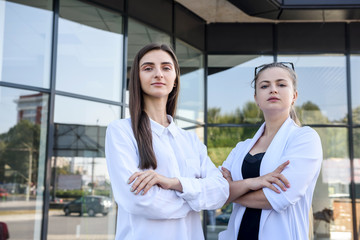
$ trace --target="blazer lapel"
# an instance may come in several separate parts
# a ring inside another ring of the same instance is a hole
[[[267,150],[265,154],[261,163],[260,170],[260,176],[264,175],[273,171],[281,164],[280,160],[284,150],[287,144],[288,139],[293,129],[293,120],[289,117],[283,124],[275,136]],[[261,238],[262,229],[268,217],[272,210],[262,210],[260,222],[259,237]]]

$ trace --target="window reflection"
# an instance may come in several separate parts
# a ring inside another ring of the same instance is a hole
[[[353,119],[354,124],[360,124],[360,96],[358,92],[360,88],[360,56],[358,55],[354,55],[350,58],[351,63],[350,67],[351,71],[351,79],[352,99]]]
[[[0,81],[4,81],[14,83],[49,88],[50,66],[51,45],[52,35],[52,19],[53,13],[47,9],[52,5],[52,1],[37,1],[27,2],[26,5],[15,3],[11,1],[0,1]]]
[[[209,64],[208,75],[208,123],[258,123],[262,118],[260,111],[253,107],[254,101],[254,91],[251,85],[252,79],[253,81],[254,68],[265,63],[273,62],[273,56],[237,55],[233,56],[225,55],[210,55],[208,59]],[[245,117],[241,115],[246,112],[248,113]]]
[[[286,61],[293,62],[295,66],[295,70],[298,76],[298,87],[299,95],[295,105],[296,107],[303,106],[303,110],[299,112],[298,116],[303,124],[315,124],[338,123],[347,123],[347,101],[346,78],[346,71],[345,58],[343,55],[323,56],[316,55],[312,56],[300,55],[302,56],[279,56],[277,61]]]
[[[4,87],[0,87],[0,129],[0,219],[7,224],[12,239],[29,239],[28,235],[40,240],[43,197],[46,141],[48,96],[43,93],[19,90]]]
[[[253,136],[257,130],[257,127],[249,127],[245,128],[241,127],[208,127],[208,136],[207,140],[208,154],[211,159],[216,167],[221,166],[231,151],[236,145],[240,141],[242,141],[248,138]],[[219,209],[212,211],[207,211],[207,239],[213,240],[217,239],[218,233],[226,229],[229,221],[232,210],[232,204],[228,204]]]
[[[354,129],[353,130],[353,137],[354,143],[353,141],[354,155],[354,177],[355,186],[356,206],[357,226],[358,231],[360,231],[360,128],[356,128]]]
[[[179,62],[181,74],[180,80],[181,82],[180,87],[181,85],[177,115],[183,118],[195,121],[202,123],[204,122],[204,76],[203,55],[200,51],[191,47],[185,43],[177,39],[176,46],[176,54]]]
[[[57,65],[56,82],[56,89],[69,92],[100,98],[116,101],[120,101],[121,97],[122,61],[122,49],[123,45],[122,24],[122,18],[119,14],[74,0],[72,1],[60,1],[60,10]]]
[[[55,124],[54,141],[54,155],[52,158],[51,187],[50,191],[51,197],[51,213],[49,219],[49,230],[48,239],[62,239],[70,235],[72,239],[81,238],[93,239],[101,236],[102,239],[113,239],[115,235],[116,206],[112,199],[112,195],[105,157],[104,151],[106,127],[111,121],[119,118],[120,114],[120,107],[112,105],[59,96],[55,97],[55,113],[54,120]],[[62,226],[62,232],[58,231],[59,222]]]
[[[343,128],[314,128],[320,136],[322,142],[324,161],[323,159],[322,167],[316,186],[314,193],[312,207],[313,205],[313,214],[314,218],[313,229],[315,239],[352,239],[352,212],[350,190],[351,173],[350,162],[348,156],[347,129]]]

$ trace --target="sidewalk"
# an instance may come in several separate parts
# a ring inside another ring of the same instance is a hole
[[[22,211],[24,210],[20,210],[18,211],[6,211],[6,214],[2,214],[0,210],[0,217],[1,221],[6,222],[26,221],[42,220],[42,212],[35,213],[37,212],[34,210],[30,210]],[[64,214],[62,210],[50,210],[49,212],[49,216],[58,215],[62,215]]]

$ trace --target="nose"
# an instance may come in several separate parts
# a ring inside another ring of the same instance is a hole
[[[278,93],[277,88],[275,85],[271,85],[270,88],[270,93]]]
[[[161,69],[162,68],[156,68],[155,71],[155,78],[163,78],[163,73]]]

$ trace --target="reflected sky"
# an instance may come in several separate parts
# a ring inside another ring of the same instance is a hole
[[[55,96],[55,107],[54,122],[59,123],[73,124],[86,125],[93,125],[106,126],[113,120],[120,118],[120,107],[108,104],[99,103],[90,101],[61,96]]]
[[[360,86],[360,56],[358,55],[355,55],[351,56],[351,75],[352,83],[351,81],[352,93],[352,105],[353,109],[360,106],[360,96],[359,92]]]
[[[50,67],[50,59],[52,19],[53,13],[50,11],[0,0],[0,39],[2,40],[0,43],[0,80],[9,82],[29,85],[47,88],[49,87]]]
[[[59,28],[58,51],[56,81],[56,89],[115,101],[120,101],[121,86],[122,78],[122,55],[123,35],[116,33],[88,26],[60,18],[59,21]],[[121,21],[117,23],[121,26]]]
[[[279,56],[277,61],[288,61],[293,62],[295,66],[295,70],[298,75],[298,86],[299,96],[296,105],[299,106],[305,102],[310,101],[320,107],[322,114],[328,117],[332,122],[346,117],[347,111],[347,97],[346,74],[346,62],[345,56],[338,55],[336,56],[323,56],[315,55],[313,56]]]

